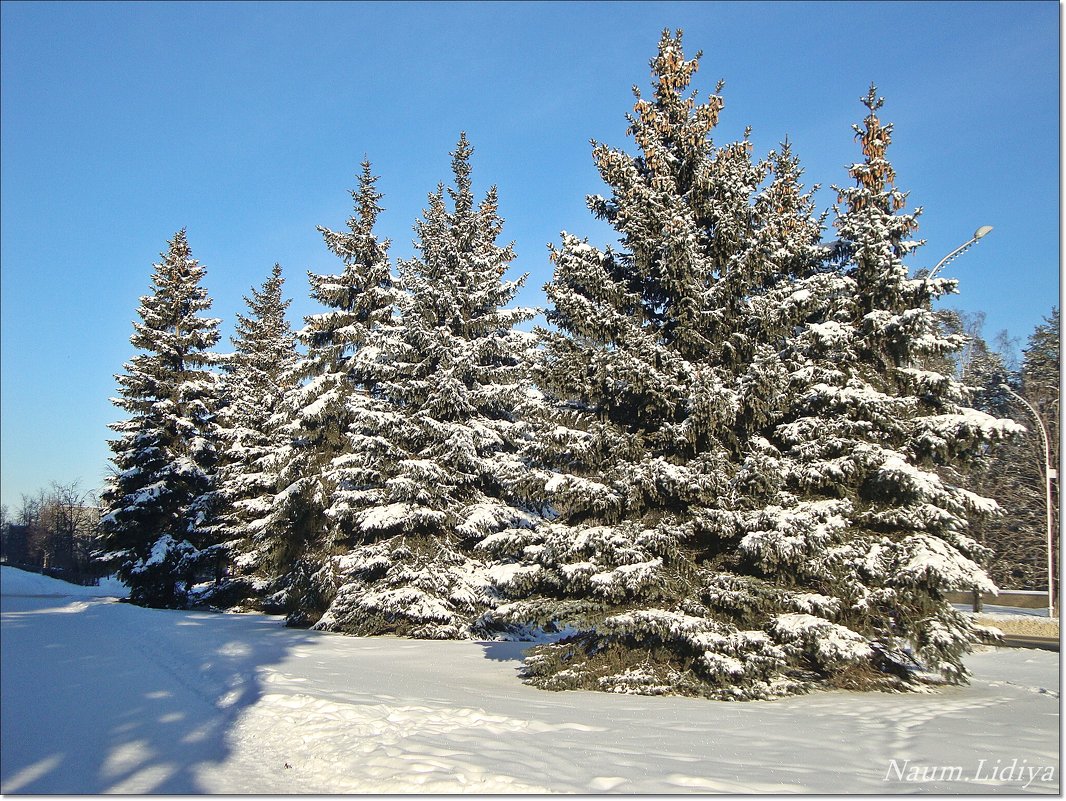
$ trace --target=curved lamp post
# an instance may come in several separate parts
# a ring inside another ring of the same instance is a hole
[[[931,278],[944,266],[956,258],[979,241],[983,237],[993,230],[993,227],[985,225],[978,228],[971,239],[951,252],[940,261],[930,272],[926,278]]]
[[[1048,434],[1043,422],[1033,406],[1021,396],[1015,392],[1006,384],[1001,384],[1001,388],[1022,404],[1023,404],[1037,422],[1040,430],[1044,453],[1046,517],[1046,533],[1048,584],[1048,612],[1049,618],[1054,617],[1054,591],[1053,587],[1054,565],[1054,536],[1052,504],[1052,482],[1057,476],[1057,471],[1052,467]]]

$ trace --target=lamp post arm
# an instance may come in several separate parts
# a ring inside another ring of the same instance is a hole
[[[933,278],[940,269],[963,253],[992,230],[992,226],[985,226],[978,228],[972,238],[952,251],[938,262],[930,272],[927,277],[929,279]]]
[[[942,259],[930,272],[927,278],[931,279],[944,266],[960,255],[976,243],[979,240],[975,237],[957,248]]]

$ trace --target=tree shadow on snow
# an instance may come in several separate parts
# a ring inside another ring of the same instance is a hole
[[[527,641],[479,641],[478,645],[482,647],[484,657],[492,661],[505,662],[516,662],[521,663],[524,659],[524,652],[538,643]]]
[[[202,768],[225,761],[233,748],[227,736],[242,712],[257,701],[264,691],[258,669],[281,662],[294,647],[312,644],[317,635],[284,628],[276,617],[144,609],[106,599],[4,597],[1,682],[0,735],[4,754],[0,768],[0,792],[7,794],[83,794],[118,793],[187,794],[208,792],[198,774]]]

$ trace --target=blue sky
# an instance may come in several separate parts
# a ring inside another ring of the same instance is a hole
[[[864,116],[858,100],[873,80],[886,101],[882,119],[896,123],[891,159],[913,206],[924,206],[919,235],[927,240],[910,265],[929,267],[986,223],[996,230],[944,272],[963,281],[953,307],[986,311],[988,336],[1003,328],[1024,339],[1059,300],[1059,5],[1055,2],[495,3],[31,3],[6,0],[0,7],[0,159],[0,499],[14,512],[21,496],[55,480],[97,489],[107,471],[107,424],[120,416],[107,399],[115,393],[114,375],[134,352],[128,341],[139,297],[149,289],[151,266],[176,230],[185,227],[228,338],[243,295],[266,278],[275,260],[284,267],[294,323],[317,309],[307,296],[306,273],[338,270],[314,226],[343,227],[360,160],[370,157],[385,195],[379,232],[393,240],[393,257],[411,256],[412,225],[437,182],[450,180],[449,153],[463,129],[473,144],[475,189],[498,185],[505,238],[516,242],[515,272],[531,274],[520,303],[541,305],[550,270],[546,247],[564,229],[604,245],[612,234],[585,210],[584,195],[604,191],[591,161],[589,139],[631,148],[625,132],[633,85],[648,87],[650,60],[663,27],[684,28],[687,52],[705,52],[695,83],[706,94],[723,78],[725,105],[715,141],[733,141],[750,125],[756,153],[765,153],[787,136],[806,169],[807,184],[845,184],[847,165],[861,157],[850,127]],[[827,187],[817,195],[826,209],[835,197]]]

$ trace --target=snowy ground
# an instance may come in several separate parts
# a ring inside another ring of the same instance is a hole
[[[581,692],[549,693],[524,686],[516,677],[521,643],[432,642],[345,636],[287,630],[273,617],[145,610],[102,596],[109,588],[83,588],[3,567],[0,690],[0,793],[370,793],[423,792],[732,793],[1057,792],[1059,787],[1059,654],[1017,649],[988,649],[969,657],[975,676],[971,686],[918,695],[824,693],[772,702],[727,703],[680,698],[648,698]]]

